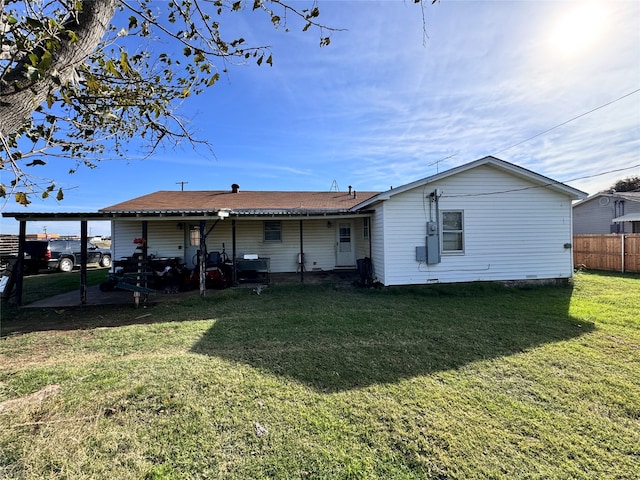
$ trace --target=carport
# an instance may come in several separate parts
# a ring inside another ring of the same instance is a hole
[[[115,218],[128,217],[141,218],[141,238],[147,238],[147,231],[148,221],[144,218],[172,216],[179,218],[184,217],[182,213],[154,212],[145,212],[144,217],[138,213],[110,212],[57,213],[47,212],[43,213],[25,212],[3,212],[2,216],[6,218],[15,218],[19,223],[19,236],[17,261],[11,273],[12,277],[11,281],[15,286],[15,301],[18,306],[22,306],[23,292],[23,270],[27,225],[28,221],[76,221],[80,223],[81,258],[79,295],[81,305],[85,305],[87,301],[87,263],[88,221],[109,221]],[[206,240],[207,236],[217,223],[228,216],[228,212],[223,210],[198,212],[200,231],[200,251],[202,256],[199,260],[200,270],[200,295],[205,295],[205,264]],[[140,294],[148,289],[142,287],[137,289],[133,285],[134,301],[137,308],[140,301]],[[147,243],[142,242],[142,259],[145,264],[148,258]],[[215,223],[209,230],[205,232],[205,223],[206,219],[214,219]],[[235,257],[235,239],[234,241],[234,259]],[[235,275],[235,263],[233,270]]]
[[[15,301],[18,306],[22,305],[23,285],[23,268],[26,238],[27,222],[32,221],[78,221],[80,224],[81,248],[81,257],[82,261],[80,269],[80,300],[81,304],[86,304],[87,292],[87,263],[88,221],[102,221],[109,220],[110,216],[99,212],[81,213],[54,213],[50,212],[42,213],[27,213],[3,212],[2,216],[6,218],[14,218],[19,222],[18,257],[14,268],[11,273],[13,282],[15,286]]]

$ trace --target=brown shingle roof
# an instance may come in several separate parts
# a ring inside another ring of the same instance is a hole
[[[165,212],[190,212],[215,211],[227,209],[237,214],[262,213],[274,213],[335,212],[343,212],[372,197],[379,192],[357,192],[357,196],[344,192],[274,191],[239,191],[235,193],[228,191],[159,191],[101,209],[100,212],[124,213]]]

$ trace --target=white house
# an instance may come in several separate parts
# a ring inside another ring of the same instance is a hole
[[[379,194],[358,205],[357,210],[371,210],[372,261],[376,278],[385,285],[421,284],[437,282],[497,281],[570,278],[573,274],[571,201],[586,197],[585,193],[528,170],[493,157],[486,157],[473,162]]]
[[[423,284],[437,282],[498,281],[543,279],[566,279],[572,277],[572,201],[586,197],[585,193],[528,170],[493,157],[487,157],[384,192],[279,192],[241,191],[237,185],[226,191],[160,191],[102,209],[99,214],[112,219],[112,248],[115,259],[133,254],[135,238],[144,237],[149,254],[161,257],[179,257],[191,267],[196,263],[196,253],[205,244],[209,252],[224,251],[232,258],[242,259],[246,256],[268,259],[271,272],[321,271],[355,267],[360,259],[371,258],[374,279],[385,285]]]

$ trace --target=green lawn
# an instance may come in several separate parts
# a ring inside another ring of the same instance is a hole
[[[640,452],[640,276],[579,273],[572,286],[511,289],[492,284],[363,289],[335,285],[317,286],[285,285],[268,287],[259,296],[249,289],[233,289],[179,303],[160,303],[136,310],[132,306],[13,311],[2,327],[9,332],[0,345],[0,478],[69,478],[168,479],[201,478],[248,479],[258,478],[466,479],[470,478],[609,479],[637,478]],[[36,320],[31,327],[24,323],[29,316]]]

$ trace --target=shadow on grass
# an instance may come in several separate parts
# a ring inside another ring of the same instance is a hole
[[[364,387],[380,383],[391,383],[432,372],[459,368],[471,362],[518,353],[546,343],[571,339],[593,330],[594,326],[571,318],[568,313],[572,287],[542,287],[526,289],[509,289],[493,284],[480,284],[473,286],[441,286],[392,288],[379,291],[345,291],[317,288],[313,294],[300,295],[294,308],[283,306],[292,304],[291,296],[298,294],[285,289],[265,292],[260,302],[250,296],[253,307],[262,311],[251,311],[252,306],[244,306],[242,314],[220,320],[191,348],[195,352],[242,363],[299,381],[319,391],[333,392]]]

